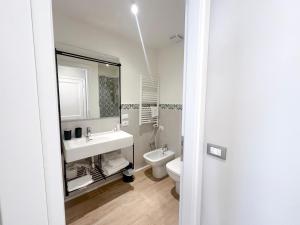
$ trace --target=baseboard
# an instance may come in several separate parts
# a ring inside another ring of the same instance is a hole
[[[145,170],[151,168],[151,166],[149,165],[145,165],[147,166],[144,166],[135,170],[135,173]]]

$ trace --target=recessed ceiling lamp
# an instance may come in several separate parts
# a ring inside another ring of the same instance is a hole
[[[138,15],[138,6],[134,3],[132,3],[131,6],[131,11],[135,18],[136,23],[140,39],[144,55],[146,64],[147,66],[148,74],[151,75],[151,70],[148,58],[146,51],[146,50],[143,39],[142,34],[139,23],[138,17],[137,13]]]
[[[134,2],[131,6],[131,12],[135,15],[137,15],[138,11],[138,7]]]

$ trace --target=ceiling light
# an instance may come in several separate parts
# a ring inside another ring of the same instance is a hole
[[[132,4],[131,7],[131,12],[135,15],[137,15],[138,11],[138,6],[136,4]]]
[[[106,67],[109,67],[109,64],[106,64]]]

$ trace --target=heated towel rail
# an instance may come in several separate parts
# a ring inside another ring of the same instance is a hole
[[[140,78],[140,94],[139,115],[139,125],[151,123],[153,123],[154,126],[158,126],[159,110],[159,87],[160,87],[158,78],[153,76],[143,76],[143,74]]]

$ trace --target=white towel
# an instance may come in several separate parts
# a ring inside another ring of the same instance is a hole
[[[154,117],[158,117],[158,107],[150,106],[151,114],[152,119]]]
[[[67,182],[67,187],[69,192],[73,191],[86,186],[92,183],[93,181],[92,176],[90,175],[87,175],[80,177],[73,180]]]
[[[104,165],[108,165],[113,167],[117,167],[121,165],[124,165],[122,164],[129,162],[123,157],[119,157],[114,159],[108,160],[102,160],[101,164],[102,163]]]
[[[102,169],[104,174],[107,176],[109,176],[128,166],[129,164],[129,163],[126,159],[126,162],[121,165],[120,165],[116,167],[110,166],[106,164],[107,165],[102,165]]]

